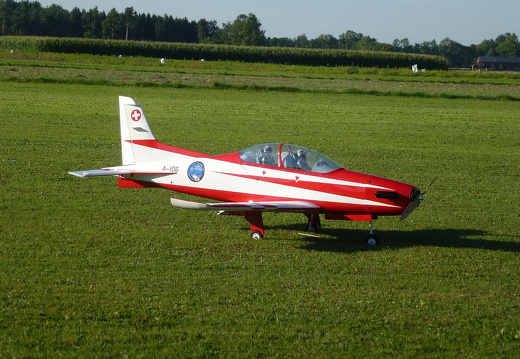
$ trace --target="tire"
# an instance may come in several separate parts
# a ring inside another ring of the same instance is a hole
[[[366,244],[370,246],[376,246],[378,243],[378,239],[376,237],[372,236],[371,236],[366,240]]]
[[[263,236],[259,231],[255,230],[250,233],[250,237],[255,240],[258,240],[263,238]]]

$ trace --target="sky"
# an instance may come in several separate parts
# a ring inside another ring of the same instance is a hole
[[[382,43],[392,43],[394,39],[408,38],[411,44],[435,40],[439,42],[447,37],[464,45],[478,44],[487,39],[494,39],[499,35],[506,33],[514,33],[520,37],[520,0],[502,0],[498,2],[479,0],[331,0],[220,0],[148,0],[144,1],[120,0],[37,0],[45,7],[55,3],[70,11],[75,7],[88,10],[96,6],[107,13],[114,7],[119,13],[132,6],[137,13],[149,13],[153,15],[170,15],[174,17],[197,21],[203,18],[217,21],[218,25],[233,21],[241,14],[254,14],[258,18],[267,37],[283,37],[294,38],[304,33],[310,40],[324,34],[330,34],[337,38],[348,29],[376,39]]]

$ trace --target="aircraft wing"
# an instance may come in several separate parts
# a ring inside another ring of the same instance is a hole
[[[318,210],[322,207],[312,203],[303,201],[277,201],[255,202],[233,202],[211,203],[205,203],[195,202],[171,198],[171,202],[173,206],[180,208],[198,210],[220,210],[225,212],[230,211],[251,211],[255,210],[260,211],[274,211],[279,212],[283,211],[290,212],[301,212]]]

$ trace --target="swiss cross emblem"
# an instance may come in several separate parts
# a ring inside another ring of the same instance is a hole
[[[136,122],[140,120],[142,116],[141,111],[140,111],[136,109],[134,109],[131,113],[131,117],[133,121],[137,121]]]

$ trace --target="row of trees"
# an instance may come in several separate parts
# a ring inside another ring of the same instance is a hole
[[[241,15],[233,22],[229,22],[219,27],[216,21],[210,21],[203,19],[197,21],[190,21],[186,18],[175,18],[170,15],[159,16],[142,13],[138,14],[132,7],[128,7],[121,13],[114,9],[107,13],[99,11],[98,7],[88,10],[81,10],[77,7],[69,11],[56,4],[44,7],[37,1],[30,1],[0,0],[0,35],[72,37],[107,39],[117,39],[172,42],[230,44],[237,45],[267,45],[264,31],[255,15]]]
[[[482,56],[498,56],[511,57],[520,56],[520,44],[516,35],[508,33],[498,36],[495,40],[491,39],[482,41],[480,44],[467,46],[461,44],[449,38],[442,39],[439,43],[435,40],[419,43],[411,44],[407,38],[399,40],[395,39],[392,44],[380,43],[374,38],[352,31],[347,31],[336,38],[332,35],[320,35],[317,39],[308,40],[304,34],[295,39],[281,38],[272,38],[268,39],[268,46],[275,46],[302,47],[341,49],[397,52],[410,53],[445,56],[448,59],[451,67],[468,67],[476,61],[477,57]]]
[[[131,7],[127,7],[122,13],[113,8],[108,14],[96,7],[87,11],[76,7],[70,11],[56,4],[44,8],[38,1],[0,0],[0,24],[1,35],[23,35],[138,40],[172,42],[203,43],[259,46],[344,49],[417,53],[444,56],[448,58],[452,67],[466,67],[475,62],[477,56],[505,56],[509,57],[520,56],[520,45],[516,34],[505,33],[494,39],[483,40],[480,44],[467,46],[447,38],[438,43],[434,40],[421,43],[411,44],[408,39],[394,40],[392,44],[380,43],[374,38],[352,31],[346,31],[337,38],[331,34],[321,35],[314,39],[310,39],[304,34],[294,38],[267,38],[260,22],[254,14],[240,15],[233,21],[218,25],[216,21],[203,19],[196,21],[191,21],[186,18],[175,18],[170,15],[162,16],[138,13]]]

